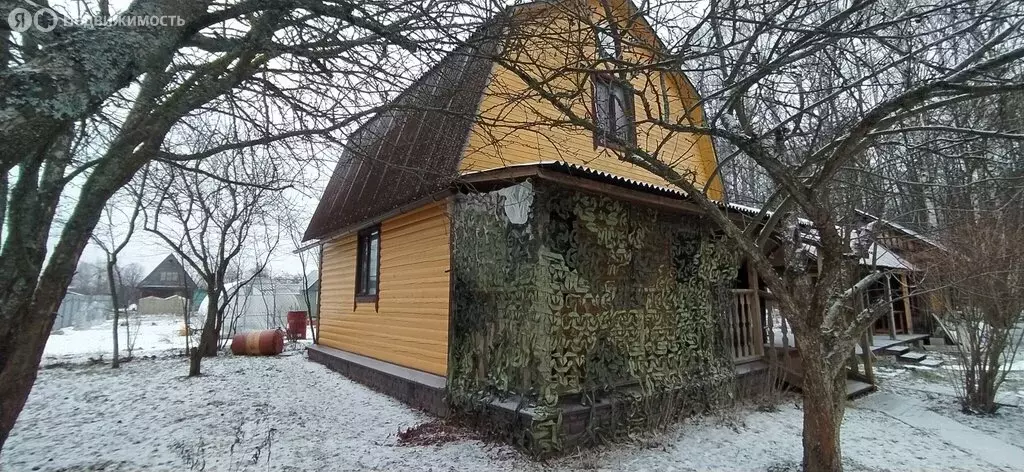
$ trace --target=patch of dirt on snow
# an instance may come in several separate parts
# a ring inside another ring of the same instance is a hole
[[[480,434],[462,421],[445,419],[434,419],[398,432],[398,446],[415,446],[442,445],[450,442],[482,439]]]

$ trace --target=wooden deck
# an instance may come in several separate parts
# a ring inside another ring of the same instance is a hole
[[[798,355],[794,355],[796,351],[790,351],[788,355],[781,352],[779,354],[789,359],[781,366],[781,371],[784,381],[792,388],[801,391],[803,382],[802,366]],[[846,391],[848,399],[854,399],[872,392],[876,391],[876,386],[870,383],[858,379],[848,378],[846,382]]]
[[[872,335],[870,350],[874,353],[880,353],[887,348],[902,345],[906,345],[921,341],[929,337],[927,334],[899,334],[895,335],[896,339],[891,339],[890,335],[885,334],[881,335]],[[856,352],[858,355],[864,353],[860,346],[856,346]]]
[[[911,344],[925,339],[929,337],[927,334],[897,334],[895,340],[886,334],[872,336],[870,349],[874,353],[879,353],[887,348],[895,346]],[[782,334],[777,331],[774,331],[775,342],[774,347],[779,347],[783,346],[783,341]],[[792,348],[795,344],[799,343],[791,332],[788,336],[787,345]],[[859,344],[856,348],[856,354],[862,354],[863,352]],[[769,348],[769,344],[765,344],[765,348]]]

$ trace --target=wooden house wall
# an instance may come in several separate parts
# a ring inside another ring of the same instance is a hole
[[[566,123],[564,114],[529,88],[520,77],[502,64],[496,62],[480,105],[478,122],[471,131],[460,167],[461,172],[488,170],[509,165],[556,160],[582,165],[621,176],[657,185],[669,185],[664,179],[621,159],[614,151],[595,145],[592,131]],[[591,75],[586,72],[566,73],[566,67],[588,66],[571,61],[590,61],[595,55],[594,34],[587,22],[578,21],[580,13],[559,6],[540,11],[521,13],[538,17],[522,19],[505,38],[502,50],[512,63],[528,69],[532,77],[543,77],[573,105],[573,111],[580,116],[589,116],[592,105]],[[646,70],[637,74],[630,82],[637,93],[634,99],[638,148],[657,152],[658,159],[671,165],[684,176],[690,176],[701,185],[712,179],[717,163],[710,137],[688,133],[671,133],[655,123],[664,111],[662,88],[663,79],[667,91],[669,120],[684,124],[703,124],[703,111],[697,104],[697,94],[681,72]],[[624,55],[640,62],[652,62],[654,37],[645,23],[621,23],[634,38]],[[716,175],[707,192],[714,198],[722,198],[723,187],[720,177]],[[590,6],[596,10],[601,5],[593,0]],[[637,45],[644,42],[651,45],[647,48]]]
[[[322,259],[320,344],[433,374],[446,375],[447,367],[450,280],[449,276],[450,258],[449,233],[450,227],[446,200],[424,206],[381,222],[379,299],[377,304],[370,302],[354,302],[357,236],[354,232],[325,244]]]

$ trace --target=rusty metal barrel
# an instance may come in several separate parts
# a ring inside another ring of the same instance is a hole
[[[287,311],[287,334],[290,339],[306,339],[307,323],[307,315],[306,311]]]
[[[238,355],[276,355],[282,353],[284,346],[284,333],[280,330],[263,330],[259,331],[251,331],[238,334],[232,338],[231,349],[233,354]]]

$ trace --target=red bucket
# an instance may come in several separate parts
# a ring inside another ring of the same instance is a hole
[[[307,325],[307,316],[306,311],[289,311],[287,314],[287,333],[290,339],[306,339]]]

